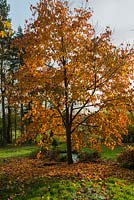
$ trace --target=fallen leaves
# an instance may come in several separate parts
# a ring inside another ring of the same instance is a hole
[[[124,193],[121,195],[126,195],[126,190],[128,190],[128,195],[126,199],[128,199],[128,196],[133,196],[133,192],[132,188],[134,184],[129,182],[134,182],[134,171],[126,169],[120,168],[115,162],[89,163],[77,163],[70,165],[66,163],[60,163],[49,162],[49,163],[44,160],[24,158],[17,159],[12,159],[7,162],[0,164],[0,199],[2,200],[9,199],[7,200],[33,199],[37,196],[37,199],[60,199],[65,199],[66,196],[68,199],[77,200],[83,199],[84,200],[88,199],[89,195],[93,200],[105,199],[110,200],[112,195],[117,195],[118,200],[118,196],[116,190],[121,193],[123,188]]]
[[[10,179],[10,180],[15,179],[19,182],[28,182],[32,180],[33,178],[40,177],[63,177],[65,178],[74,177],[78,179],[85,178],[91,180],[91,179],[98,180],[104,179],[110,177],[122,178],[123,179],[132,182],[134,181],[134,171],[121,168],[115,162],[101,163],[76,163],[71,165],[67,165],[66,163],[55,163],[49,165],[45,165],[46,163],[42,160],[34,159],[24,158],[22,159],[12,159],[10,162],[6,163],[0,165],[0,176],[4,176],[5,175],[11,178]]]

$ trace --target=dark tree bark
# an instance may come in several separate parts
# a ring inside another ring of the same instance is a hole
[[[21,111],[20,109],[21,120],[21,124],[20,126],[21,134],[22,134],[24,130],[23,120],[24,112],[23,104],[21,104],[21,109],[20,107]]]
[[[4,59],[3,56],[3,44],[1,44],[1,56],[0,61],[1,59],[1,64],[0,68],[1,67],[0,71],[1,79],[0,92],[1,90],[1,98],[2,114],[2,145],[5,145],[6,143],[6,137],[7,139],[6,134],[6,121],[5,106],[5,85],[4,87],[5,76],[3,72]]]
[[[71,132],[67,127],[66,131],[67,145],[67,154],[68,164],[72,164],[73,163],[72,154],[72,147],[71,136]]]
[[[8,144],[12,143],[11,130],[11,124],[12,126],[11,121],[11,109],[9,105],[8,106],[8,114],[7,123],[8,121],[7,126],[7,142]]]
[[[66,66],[66,62],[63,56],[64,75],[64,79],[65,95],[64,93],[65,97],[65,126],[66,132],[67,148],[67,154],[68,164],[72,164],[73,163],[72,154],[72,149],[71,134],[71,130],[70,115],[69,111],[68,98],[68,83],[67,74],[67,70],[65,64]]]

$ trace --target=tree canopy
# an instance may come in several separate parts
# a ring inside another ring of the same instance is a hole
[[[23,134],[24,139],[31,138],[38,141],[41,146],[48,145],[52,140],[50,132],[55,136],[59,136],[66,139],[67,145],[68,164],[72,163],[72,149],[79,149],[86,145],[93,148],[97,145],[104,144],[112,148],[117,144],[121,144],[122,135],[127,133],[126,125],[130,122],[127,116],[128,107],[130,104],[130,94],[132,75],[132,57],[133,51],[126,47],[119,48],[112,44],[110,38],[112,33],[108,26],[105,31],[96,36],[95,30],[89,21],[92,15],[91,11],[86,8],[76,8],[72,10],[69,6],[68,1],[64,1],[58,0],[54,1],[48,0],[40,0],[37,5],[31,7],[33,19],[26,24],[25,32],[23,38],[17,39],[16,42],[21,53],[24,53],[24,64],[17,74],[16,91],[21,101],[27,105],[30,101],[31,108],[24,118],[30,118],[29,130],[27,134]]]

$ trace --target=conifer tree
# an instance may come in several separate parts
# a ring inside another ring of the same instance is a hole
[[[9,128],[7,129],[6,110],[6,105],[7,101],[6,94],[6,80],[8,71],[10,67],[10,42],[12,34],[12,30],[10,20],[8,17],[10,6],[8,5],[6,0],[0,0],[0,87],[1,99],[0,97],[1,104],[1,108],[2,116],[1,114],[2,119],[1,136],[0,140],[1,139],[0,143],[4,145],[5,144],[10,140],[9,135]],[[8,110],[10,114],[9,107],[8,109]],[[9,119],[8,120],[9,122]]]

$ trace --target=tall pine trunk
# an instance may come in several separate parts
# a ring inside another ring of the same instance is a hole
[[[7,137],[6,124],[6,120],[5,107],[5,100],[4,93],[2,90],[2,141],[3,145],[6,145],[7,141]]]
[[[11,132],[11,109],[9,105],[8,106],[8,116],[7,121],[8,119],[7,123],[8,121],[7,126],[7,142],[8,144],[12,143]]]
[[[3,55],[3,48],[2,50],[1,64],[0,68],[1,67],[0,71],[1,81],[1,87],[0,85],[1,95],[2,97],[1,98],[2,112],[2,145],[6,145],[7,138],[6,133],[6,121],[5,106],[5,90],[4,85],[5,77],[3,71],[3,66],[4,62]]]
[[[14,109],[14,138],[16,144],[17,132],[17,115],[16,106]]]
[[[20,115],[21,119],[21,123],[20,127],[21,133],[22,134],[24,130],[23,120],[24,112],[23,104],[21,102]]]

